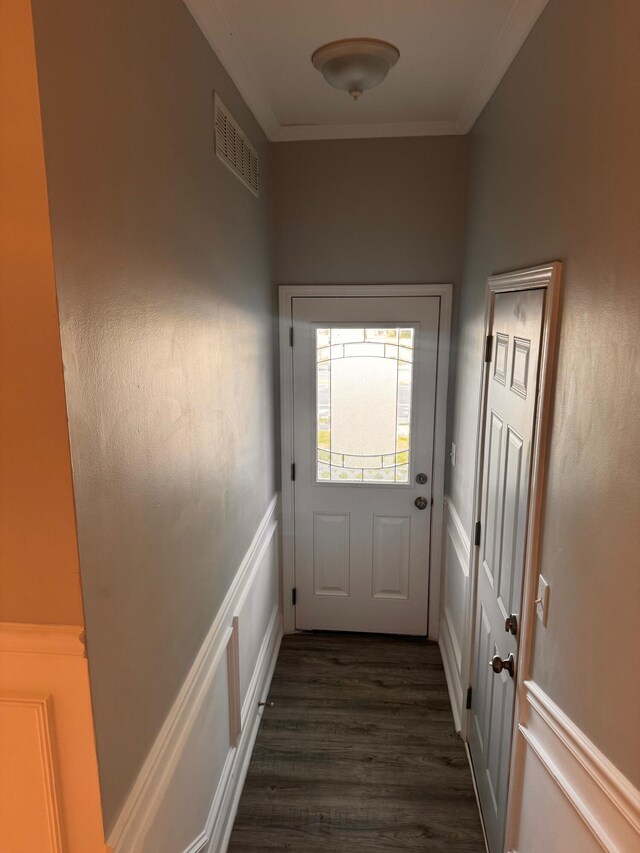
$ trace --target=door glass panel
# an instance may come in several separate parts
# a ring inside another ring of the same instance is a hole
[[[316,330],[316,353],[317,391],[316,408],[317,482],[408,483],[412,397],[412,375],[414,344],[414,328],[323,328]]]

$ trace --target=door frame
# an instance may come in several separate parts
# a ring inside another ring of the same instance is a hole
[[[512,850],[519,821],[519,805],[524,764],[523,739],[520,735],[520,727],[526,723],[526,682],[530,678],[535,618],[535,603],[542,529],[545,477],[555,384],[562,274],[562,262],[554,262],[544,265],[491,276],[487,280],[485,304],[484,345],[492,328],[496,295],[500,293],[540,289],[546,289],[537,389],[538,399],[534,420],[527,520],[519,642],[506,815],[505,850]],[[473,510],[474,526],[481,521],[484,453],[483,432],[491,363],[486,361],[483,347],[483,363],[477,425]],[[470,565],[471,592],[467,616],[469,626],[465,673],[467,686],[472,688],[471,679],[473,668],[479,556],[479,545],[473,544]],[[463,714],[461,735],[467,740],[470,712],[469,708]]]
[[[449,367],[451,315],[453,284],[395,284],[361,285],[279,285],[279,343],[281,442],[281,600],[285,633],[295,633],[295,611],[291,592],[295,587],[294,540],[294,486],[291,476],[293,457],[293,349],[290,344],[292,327],[293,299],[297,297],[397,297],[434,296],[440,298],[433,465],[431,531],[429,568],[428,637],[436,641],[439,621],[445,461],[447,424],[447,399]]]

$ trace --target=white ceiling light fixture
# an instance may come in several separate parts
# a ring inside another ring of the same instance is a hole
[[[367,90],[379,85],[386,77],[389,71],[398,61],[400,54],[398,49],[389,42],[371,38],[351,38],[332,42],[319,47],[312,55],[311,60],[315,68],[320,71],[328,83],[338,89],[346,91],[356,100]]]

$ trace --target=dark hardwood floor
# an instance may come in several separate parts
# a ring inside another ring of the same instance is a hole
[[[443,851],[450,853],[484,853],[485,848],[464,745],[454,728],[438,645],[417,639],[382,636],[317,633],[285,636],[268,699],[276,704],[265,709],[230,842],[229,851],[296,851],[300,853],[398,850]]]

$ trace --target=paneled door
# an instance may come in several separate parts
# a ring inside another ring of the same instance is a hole
[[[533,433],[537,399],[538,369],[545,296],[543,289],[496,293],[492,329],[492,356],[488,367],[487,392],[483,430],[482,508],[475,624],[474,664],[472,672],[472,698],[470,714],[469,743],[485,826],[491,853],[503,852],[518,651]]]
[[[380,297],[302,297],[293,299],[294,482],[296,609],[296,628],[425,635],[427,630],[429,565],[436,387],[440,308],[440,296]]]

